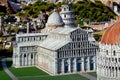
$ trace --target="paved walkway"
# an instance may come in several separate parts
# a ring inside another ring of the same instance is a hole
[[[81,75],[89,79],[90,80],[97,80],[97,78],[86,73],[78,73]]]
[[[2,65],[4,70],[12,79],[13,80],[18,80],[9,70],[7,67],[5,60],[6,59],[2,59]]]
[[[39,76],[22,76],[17,78],[29,78],[38,77],[42,78],[40,77],[52,77],[49,75],[43,75]]]

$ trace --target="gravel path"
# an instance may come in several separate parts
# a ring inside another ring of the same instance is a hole
[[[18,80],[9,70],[7,67],[5,60],[6,59],[2,59],[2,66],[4,71],[10,76],[12,80]]]
[[[86,73],[78,73],[81,75],[89,79],[90,80],[97,80],[97,78]]]

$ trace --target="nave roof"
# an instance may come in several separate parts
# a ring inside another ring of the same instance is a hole
[[[69,41],[64,40],[60,40],[49,38],[51,39],[47,39],[44,41],[39,45],[40,47],[52,50],[56,50],[69,43]]]
[[[59,27],[57,28],[50,33],[54,33],[63,34],[68,34],[74,31],[75,30],[79,29],[77,28],[63,28],[65,27],[61,28],[63,27]]]

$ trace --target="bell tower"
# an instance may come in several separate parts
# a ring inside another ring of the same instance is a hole
[[[65,23],[65,27],[75,27],[75,22],[74,24],[75,20],[75,14],[72,10],[72,7],[69,5],[62,5],[62,12],[61,10],[60,14],[62,18],[64,23]]]

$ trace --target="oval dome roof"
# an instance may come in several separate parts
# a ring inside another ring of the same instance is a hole
[[[49,17],[47,23],[48,26],[54,26],[52,25],[58,26],[62,26],[64,23],[61,17],[58,13],[54,11]]]
[[[111,26],[108,28],[107,28],[102,37],[101,42],[101,43],[114,45],[119,44],[120,44],[120,22],[117,22]]]

